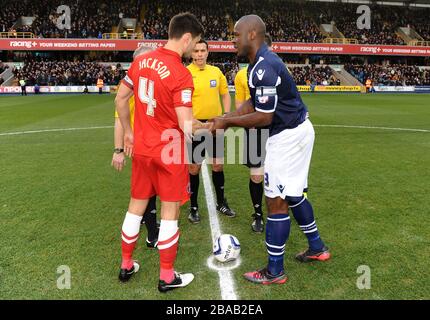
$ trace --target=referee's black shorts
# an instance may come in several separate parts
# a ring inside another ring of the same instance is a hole
[[[245,129],[244,133],[243,164],[250,168],[259,168],[264,166],[264,161],[266,154],[266,143],[269,136],[269,132],[268,128],[256,128],[252,129]]]
[[[213,135],[209,132],[205,130],[202,134],[195,134],[193,137],[191,148],[188,144],[188,159],[191,159],[192,164],[201,164],[206,156],[206,149],[209,157],[213,159],[216,158],[224,158],[224,134]],[[204,123],[208,120],[198,120]]]

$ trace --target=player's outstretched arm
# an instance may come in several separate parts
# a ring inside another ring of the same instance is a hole
[[[133,94],[133,90],[121,83],[118,90],[115,100],[116,109],[118,113],[121,124],[124,131],[124,151],[126,155],[131,157],[133,152],[133,132],[131,127],[130,120],[129,100]]]
[[[192,133],[195,134],[196,134],[197,131],[202,130],[208,130],[210,131],[212,127],[212,123],[208,122],[204,123],[196,119],[193,119],[192,126]]]
[[[270,125],[272,121],[273,117],[273,112],[267,113],[257,111],[239,116],[227,117],[220,117],[209,120],[213,123],[212,132],[218,129],[226,129],[230,127],[242,127],[246,128],[261,127]]]
[[[187,140],[191,140],[194,126],[198,126],[198,123],[195,123],[193,117],[192,108],[190,107],[176,107],[175,109],[177,116],[178,119],[178,123],[181,129],[184,133],[185,137]]]
[[[254,107],[251,101],[251,99],[248,99],[241,104],[239,108],[234,111],[227,113],[223,116],[226,118],[239,116],[251,113],[255,111]]]

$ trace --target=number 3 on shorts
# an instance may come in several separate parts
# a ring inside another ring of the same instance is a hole
[[[140,101],[147,104],[147,110],[146,114],[152,117],[154,117],[154,113],[156,106],[156,101],[154,98],[154,82],[151,80],[148,81],[148,79],[144,77],[139,77],[139,80],[138,93]]]

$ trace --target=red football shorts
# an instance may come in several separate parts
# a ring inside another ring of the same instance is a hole
[[[172,202],[179,202],[183,204],[189,200],[190,196],[189,174],[188,167],[185,163],[181,164],[166,164],[162,162],[161,158],[148,157],[134,154],[132,161],[131,190],[131,197],[137,199],[148,199],[156,194],[161,201]]]

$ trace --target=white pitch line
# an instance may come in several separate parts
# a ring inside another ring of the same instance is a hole
[[[430,132],[430,130],[424,129],[403,128],[385,127],[367,126],[363,126],[343,125],[334,125],[314,124],[315,127],[323,127],[342,128],[348,128],[367,129],[373,129],[388,130],[401,131],[420,132]]]
[[[16,135],[31,134],[36,133],[53,132],[70,131],[87,130],[100,129],[113,128],[113,126],[99,126],[95,127],[87,127],[67,128],[59,128],[49,129],[33,130],[29,131],[11,132],[0,133],[0,136],[7,136]]]
[[[214,244],[218,236],[222,234],[216,210],[215,202],[213,193],[211,179],[210,181],[206,160],[202,164],[202,175],[204,186],[205,194],[209,216],[211,232],[212,240]],[[237,300],[238,297],[235,291],[234,281],[230,270],[217,270],[219,276],[219,280],[221,292],[221,296],[223,300]]]
[[[85,130],[102,129],[113,128],[113,126],[97,126],[93,127],[87,127],[65,128],[44,129],[27,131],[12,132],[8,132],[0,133],[0,136],[8,136],[28,134],[39,133],[51,132],[74,131]],[[344,128],[370,129],[390,130],[397,131],[423,132],[430,132],[430,130],[426,129],[402,128],[388,127],[366,126],[341,125],[312,124],[316,127],[321,127]]]

